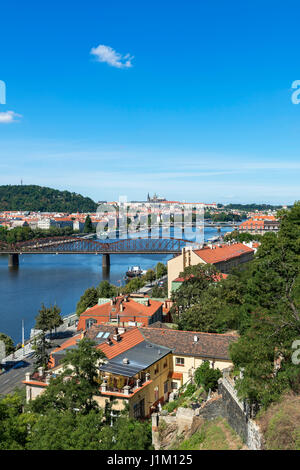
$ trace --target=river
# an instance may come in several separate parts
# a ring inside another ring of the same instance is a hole
[[[25,330],[25,338],[29,337],[31,328],[35,325],[35,318],[43,302],[47,306],[56,303],[61,309],[63,316],[75,311],[77,302],[88,287],[97,286],[103,279],[101,255],[57,255],[53,254],[43,255],[31,255],[27,254],[20,256],[20,264],[18,268],[9,269],[7,256],[0,256],[0,331],[12,337],[15,342],[21,342],[21,332],[22,320],[24,320]],[[159,261],[166,263],[173,255],[122,255],[111,255],[111,266],[108,280],[116,285],[120,285],[128,266],[139,265],[143,269],[153,268]],[[217,235],[217,230],[213,228],[205,228],[205,240]],[[222,233],[229,232],[231,228],[223,228]]]

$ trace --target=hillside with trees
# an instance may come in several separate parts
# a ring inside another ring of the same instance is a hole
[[[285,393],[300,394],[300,381],[299,348],[298,343],[300,336],[300,202],[296,202],[290,210],[282,210],[278,212],[281,223],[279,233],[267,233],[260,238],[261,244],[253,260],[241,269],[233,271],[226,279],[219,282],[212,282],[217,272],[211,265],[201,265],[188,267],[179,275],[186,278],[180,288],[172,293],[173,307],[173,319],[177,324],[179,329],[221,333],[235,329],[240,335],[239,340],[230,346],[230,355],[237,372],[236,385],[239,396],[255,406],[266,409],[273,403],[277,402]],[[238,377],[241,370],[242,378]]]
[[[51,188],[34,185],[2,185],[0,188],[0,211],[29,211],[52,212],[65,212],[69,213],[76,212],[95,212],[97,208],[97,204],[92,199],[73,192],[56,190]]]

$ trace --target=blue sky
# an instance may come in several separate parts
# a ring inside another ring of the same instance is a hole
[[[96,199],[116,200],[121,195],[127,195],[128,199],[140,199],[155,191],[169,199],[205,202],[240,202],[291,203],[299,199],[300,163],[300,106],[292,103],[292,82],[300,78],[299,39],[299,21],[300,7],[297,1],[232,0],[198,1],[92,1],[61,2],[11,1],[1,5],[0,52],[0,79],[6,83],[6,104],[0,104],[0,184],[37,184],[78,192]]]

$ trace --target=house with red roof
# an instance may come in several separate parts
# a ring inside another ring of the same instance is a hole
[[[239,232],[244,233],[258,234],[262,235],[268,232],[278,232],[280,226],[280,222],[273,216],[265,215],[257,215],[241,223],[238,228]]]
[[[124,295],[109,299],[99,299],[98,304],[88,309],[80,315],[77,330],[84,330],[95,324],[111,323],[120,326],[146,326],[158,321],[162,321],[163,317],[164,302],[163,302],[145,297],[138,297],[134,298],[128,295]]]
[[[100,407],[104,407],[107,400],[114,400],[113,409],[119,411],[128,408],[130,417],[141,418],[150,416],[157,406],[167,401],[171,392],[178,389],[192,377],[196,369],[205,361],[209,361],[212,367],[223,369],[231,365],[228,350],[231,343],[237,340],[237,336],[232,334],[221,334],[205,333],[175,330],[167,327],[162,322],[156,322],[150,327],[132,327],[122,328],[106,324],[94,324],[89,329],[74,337],[69,339],[52,351],[49,364],[49,368],[46,372],[41,368],[32,374],[27,373],[25,379],[27,402],[35,398],[44,391],[49,384],[52,377],[56,377],[63,369],[62,360],[65,356],[66,352],[77,347],[80,340],[85,336],[94,341],[96,348],[101,350],[105,354],[106,358],[99,361],[98,365],[99,373],[99,392],[93,397]]]
[[[226,244],[208,244],[199,249],[194,249],[190,247],[182,249],[182,254],[168,261],[167,265],[168,271],[168,296],[171,297],[172,283],[176,280],[186,267],[196,265],[200,263],[209,264],[213,264],[221,274],[229,274],[231,269],[251,260],[254,254],[254,249],[243,243],[230,243]]]

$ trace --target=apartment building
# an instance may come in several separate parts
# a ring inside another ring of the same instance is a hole
[[[171,392],[179,388],[190,379],[203,361],[209,361],[212,367],[223,369],[228,367],[232,364],[229,357],[228,350],[230,344],[237,340],[237,336],[227,334],[214,334],[173,330],[165,327],[162,323],[158,322],[149,327],[137,327],[119,328],[103,324],[93,326],[86,331],[68,340],[52,352],[49,364],[49,370],[45,371],[41,369],[33,374],[27,373],[25,380],[27,402],[35,398],[44,391],[52,379],[64,369],[60,362],[69,349],[73,349],[84,335],[95,342],[95,347],[101,349],[107,358],[98,362],[99,374],[99,391],[94,397],[100,406],[104,407],[107,400],[113,401],[113,409],[119,411],[128,408],[130,417],[140,418],[149,417],[158,405],[167,401]]]
[[[254,249],[242,243],[231,243],[229,244],[209,244],[200,249],[187,248],[183,248],[181,255],[178,256],[168,261],[167,265],[168,271],[168,296],[171,297],[172,284],[179,276],[183,272],[186,267],[196,265],[200,263],[209,264],[213,264],[221,273],[228,274],[235,267],[251,260],[254,254]]]

